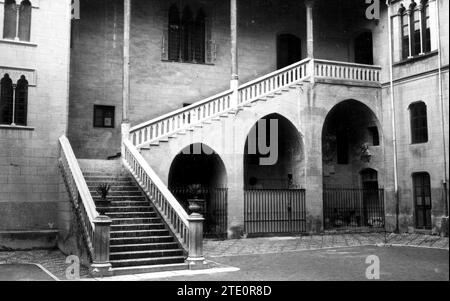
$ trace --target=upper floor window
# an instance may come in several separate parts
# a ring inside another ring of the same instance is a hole
[[[30,41],[31,21],[31,12],[32,8],[30,0],[24,0],[17,4],[15,0],[5,0],[4,5],[4,13],[3,36],[4,39],[10,39],[29,42]]]
[[[402,6],[399,11],[400,18],[402,59],[405,59],[424,54],[431,51],[431,31],[430,10],[430,6],[427,0],[422,0],[419,4],[412,2],[408,9]]]
[[[115,108],[116,107],[112,106],[94,105],[94,127],[107,128],[114,128],[115,124]]]
[[[0,81],[0,124],[13,125],[27,126],[27,116],[28,94],[28,82],[23,74],[15,85],[9,75],[10,74],[5,74],[3,78]]]
[[[195,14],[187,5],[181,12],[176,5],[172,5],[169,10],[168,21],[168,29],[165,33],[163,41],[163,59],[172,61],[196,63],[211,63],[212,59],[212,43],[210,40],[211,32],[207,17],[204,11],[200,8]]]
[[[427,110],[426,106],[424,102],[418,102],[410,105],[409,110],[410,110],[411,132],[411,138],[413,144],[418,143],[424,143],[428,141],[428,135],[427,114]]]

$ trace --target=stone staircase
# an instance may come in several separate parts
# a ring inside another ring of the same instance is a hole
[[[157,212],[152,204],[127,172],[116,173],[83,171],[86,182],[98,209],[112,219],[110,238],[110,259],[114,275],[131,274],[171,270],[188,269],[188,265],[184,263],[186,257],[184,251]],[[112,185],[107,198],[112,202],[106,207],[99,204],[100,198],[95,188],[101,183],[108,183]]]

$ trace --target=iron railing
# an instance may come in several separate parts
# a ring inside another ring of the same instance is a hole
[[[246,189],[244,192],[244,217],[245,231],[247,234],[294,233],[301,233],[306,231],[306,214],[305,193],[305,189]]]
[[[219,238],[226,237],[227,233],[227,208],[228,188],[216,188],[204,186],[198,189],[196,195],[193,195],[190,189],[186,186],[173,186],[168,188],[178,201],[187,212],[189,212],[189,205],[188,200],[196,197],[205,200],[205,203],[202,209],[202,213],[205,219],[204,224],[204,237],[217,237]]]
[[[384,195],[384,189],[340,188],[331,188],[327,187],[323,189],[323,203],[324,225],[325,230],[354,229],[364,229],[383,230],[385,226]]]

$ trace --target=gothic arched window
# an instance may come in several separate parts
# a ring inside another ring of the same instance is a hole
[[[204,63],[205,61],[205,54],[206,32],[206,16],[202,9],[200,9],[197,14],[195,22],[195,31],[196,33],[194,43],[194,53],[195,51],[194,57],[195,61],[199,63]]]
[[[27,115],[28,93],[28,82],[23,74],[19,80],[18,80],[15,93],[15,101],[14,120],[15,125],[27,126]]]
[[[16,4],[15,0],[6,0],[4,3],[4,17],[3,34],[3,38],[6,39],[15,39],[16,37],[16,31],[17,17]]]
[[[180,58],[180,26],[180,22],[179,11],[176,5],[172,5],[169,10],[169,19],[168,42],[168,59],[171,60],[178,61]]]
[[[401,30],[401,38],[402,44],[401,42],[402,48],[402,57],[403,59],[407,59],[410,55],[410,48],[409,50],[410,44],[409,21],[409,18],[405,8],[402,5],[399,11],[401,26],[400,24]]]
[[[0,81],[0,124],[8,124],[8,125],[12,123],[13,99],[13,83],[8,73],[7,75],[6,73]]]
[[[20,41],[30,41],[31,18],[31,11],[32,9],[31,4],[29,0],[25,0],[21,2],[19,9],[18,33],[18,37]]]
[[[419,5],[414,0],[406,10],[402,4],[399,10],[401,34],[402,59],[406,59],[425,54],[431,51],[431,30],[430,7],[429,0],[421,0]]]
[[[3,39],[11,39],[23,41],[30,41],[31,22],[32,6],[30,0],[24,0],[17,4],[15,0],[5,0],[4,5],[4,16]]]
[[[182,56],[182,61],[189,62],[193,62],[193,39],[195,35],[194,28],[192,12],[188,6],[183,10],[182,19],[182,46],[181,44],[182,50],[181,52]]]
[[[162,48],[162,59],[171,61],[197,63],[211,63],[214,59],[214,45],[211,40],[211,29],[205,12],[200,8],[195,15],[189,6],[184,7],[181,13],[176,5],[172,5],[169,10],[169,23],[168,30],[164,32]]]

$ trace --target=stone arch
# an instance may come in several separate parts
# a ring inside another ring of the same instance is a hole
[[[172,162],[169,170],[168,183],[168,188],[184,208],[188,211],[189,207],[189,199],[193,199],[198,198],[204,200],[203,210],[203,214],[205,218],[204,229],[204,234],[210,236],[225,236],[227,232],[227,172],[224,162],[218,154],[210,147],[203,143],[195,143],[183,148],[175,157]]]
[[[244,180],[244,187],[251,188],[299,188],[303,185],[305,155],[303,137],[295,124],[283,115],[276,113],[272,113],[259,118],[252,126],[246,136],[246,140],[244,150],[244,170],[243,174]]]
[[[331,185],[341,185],[356,186],[359,182],[359,172],[364,169],[369,168],[379,171],[383,170],[383,131],[382,126],[378,118],[372,109],[362,102],[352,99],[339,102],[331,108],[324,121],[322,128],[322,152],[323,174],[324,186]],[[376,134],[370,131],[376,127]],[[349,181],[345,183],[342,183],[343,178]],[[375,145],[375,139],[380,143]]]

